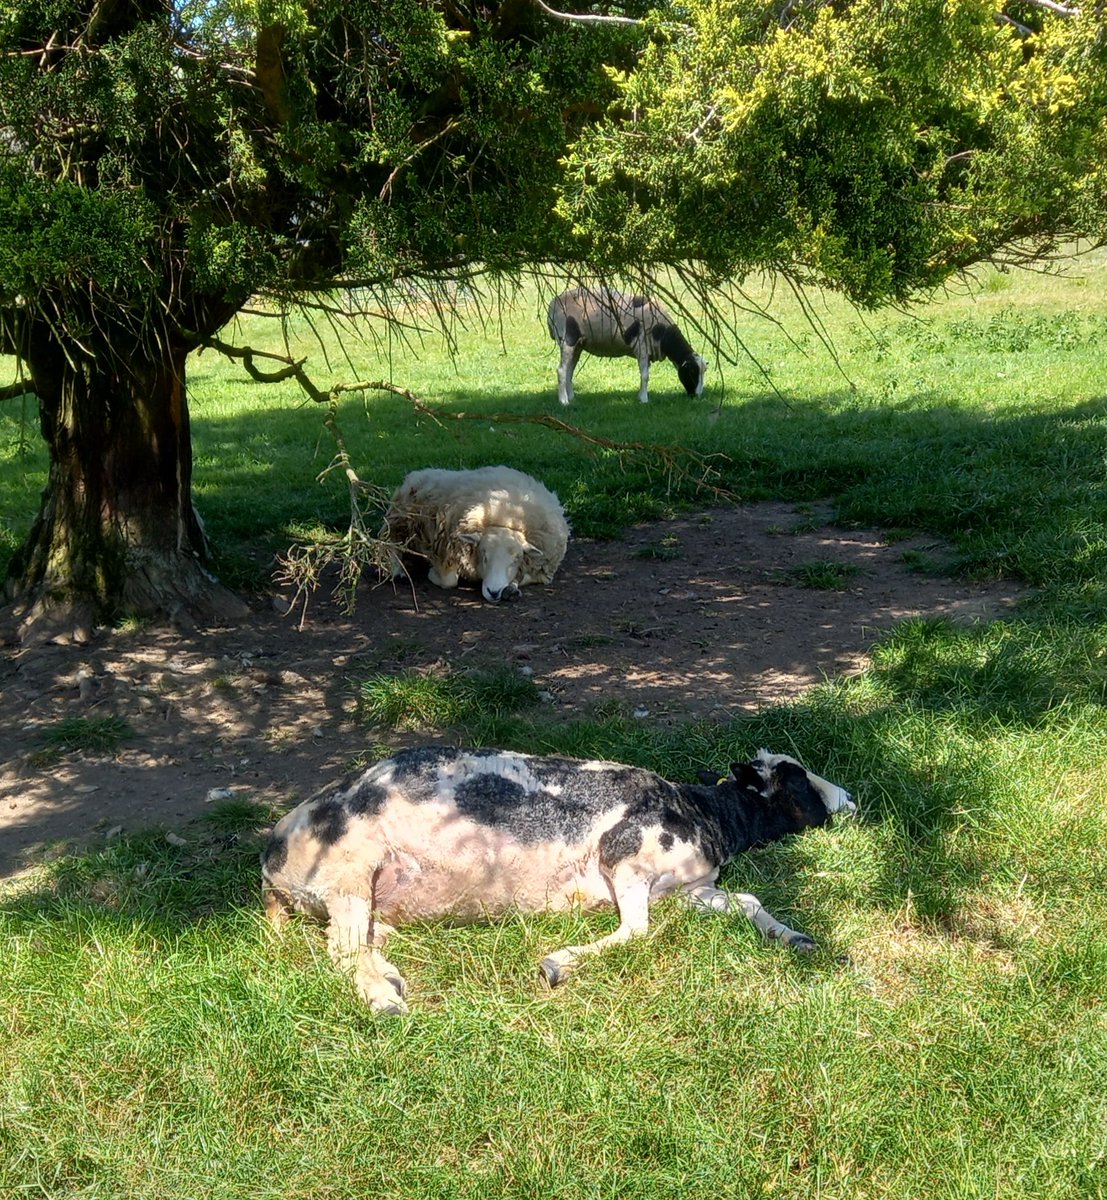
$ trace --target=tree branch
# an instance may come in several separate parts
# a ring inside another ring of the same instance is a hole
[[[30,381],[20,381],[18,380],[8,385],[0,386],[0,402],[6,400],[19,398],[24,395],[38,396],[34,386]]]
[[[636,19],[620,16],[603,14],[573,14],[561,12],[551,8],[541,0],[532,0],[535,6],[543,13],[552,19],[568,23],[588,25],[607,24],[616,24],[634,27],[640,27],[644,25],[643,21]]]
[[[670,489],[675,483],[693,483],[695,487],[705,489],[718,499],[733,502],[738,499],[735,495],[711,480],[719,473],[712,460],[722,463],[729,462],[729,457],[723,454],[706,455],[677,446],[654,443],[614,441],[586,431],[548,414],[461,412],[442,413],[430,407],[418,396],[409,390],[386,381],[363,381],[336,385],[331,392],[333,399],[344,392],[375,390],[385,391],[402,396],[411,402],[416,411],[444,426],[449,421],[475,420],[493,425],[519,424],[538,425],[573,437],[587,444],[618,454],[621,459],[627,456],[638,456],[648,464],[652,462],[660,463],[668,476]]]
[[[349,525],[344,533],[320,536],[292,545],[280,561],[280,578],[296,589],[287,611],[302,606],[300,625],[302,629],[311,595],[318,589],[324,571],[337,567],[339,574],[333,593],[342,597],[347,613],[354,610],[357,587],[366,568],[375,569],[383,580],[392,577],[398,549],[381,534],[371,534],[366,507],[387,505],[388,493],[358,478],[337,420],[338,399],[344,393],[363,391],[384,391],[407,398],[415,411],[444,426],[448,420],[473,420],[491,424],[527,424],[543,426],[624,458],[633,454],[647,465],[659,464],[666,474],[669,488],[681,482],[709,492],[718,500],[733,502],[738,498],[714,481],[719,472],[715,464],[731,461],[725,454],[703,455],[682,447],[638,442],[618,442],[589,433],[547,414],[437,412],[413,391],[383,380],[336,384],[330,391],[325,426],[336,442],[336,455],[318,477],[321,482],[334,471],[341,471],[346,480],[350,510]]]
[[[1065,17],[1080,16],[1081,9],[1077,7],[1064,5],[1053,0],[1025,0],[1023,1],[1033,7],[1037,7]]]
[[[267,383],[281,382],[294,377],[314,402],[325,404],[331,398],[314,384],[303,369],[304,359],[294,360],[288,356],[247,347],[235,347],[214,337],[208,337],[201,343],[201,347],[209,347],[229,358],[241,360],[248,374],[258,382]],[[285,363],[285,368],[272,372],[263,372],[253,364],[255,357]]]

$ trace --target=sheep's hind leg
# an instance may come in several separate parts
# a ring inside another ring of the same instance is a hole
[[[558,384],[559,400],[562,405],[568,405],[574,397],[573,376],[583,348],[579,343],[572,345],[562,342],[561,347],[561,353],[558,370]]]
[[[685,893],[691,903],[697,908],[723,912],[741,911],[747,918],[767,939],[780,941],[799,953],[808,953],[816,950],[816,943],[807,935],[789,927],[766,910],[755,895],[743,893],[730,893],[709,885],[690,889]]]
[[[561,983],[583,957],[598,953],[610,946],[624,943],[634,937],[644,935],[648,929],[649,898],[651,883],[650,878],[638,878],[624,886],[619,886],[618,881],[613,881],[620,920],[618,928],[610,934],[585,945],[568,947],[552,953],[541,961],[540,970],[551,987]]]
[[[396,967],[388,961],[380,951],[391,929],[386,925],[374,921],[368,901],[362,897],[343,895],[332,898],[328,906],[330,920],[327,929],[328,952],[340,970],[353,972],[357,992],[373,1012],[384,1015],[399,1015],[409,1012],[405,1000],[406,984]]]

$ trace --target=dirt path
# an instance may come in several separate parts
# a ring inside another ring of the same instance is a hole
[[[488,606],[474,589],[446,593],[422,584],[415,599],[408,587],[365,589],[352,619],[324,598],[312,604],[304,630],[273,612],[259,613],[239,627],[187,633],[166,629],[110,633],[88,646],[0,647],[0,879],[39,857],[154,823],[179,830],[204,810],[212,791],[228,791],[283,809],[339,773],[374,739],[352,716],[351,684],[371,673],[440,663],[460,667],[517,664],[550,694],[556,715],[579,714],[599,700],[623,701],[645,720],[717,719],[796,697],[824,678],[860,670],[878,633],[912,614],[988,619],[1011,609],[1023,593],[1014,583],[987,587],[912,573],[904,563],[904,550],[928,550],[924,539],[889,544],[873,531],[833,529],[788,505],[766,504],[711,511],[674,521],[633,528],[621,542],[574,541],[554,585],[525,589],[518,603]],[[124,719],[132,733],[113,753],[70,752],[44,762],[45,738],[65,718],[110,716]],[[817,590],[789,583],[789,571],[818,561],[840,564],[850,573],[843,590]]]

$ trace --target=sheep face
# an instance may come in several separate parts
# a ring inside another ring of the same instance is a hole
[[[707,363],[705,359],[696,353],[678,366],[678,376],[687,393],[692,396],[700,397],[703,393]]]
[[[476,548],[476,566],[484,598],[494,604],[503,599],[512,599],[518,596],[518,578],[521,572],[524,554],[534,549],[521,534],[509,529],[493,527],[483,531],[464,534],[461,540]]]

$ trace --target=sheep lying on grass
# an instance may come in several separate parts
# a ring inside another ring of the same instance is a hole
[[[278,926],[294,908],[328,921],[328,948],[338,966],[353,969],[358,993],[376,1013],[406,1013],[406,982],[381,951],[394,927],[425,920],[482,921],[508,912],[617,906],[619,928],[595,941],[554,951],[541,961],[541,972],[552,986],[562,981],[583,958],[648,931],[650,901],[676,891],[701,909],[743,913],[764,934],[803,952],[815,948],[811,939],[775,919],[753,895],[728,893],[715,886],[721,867],[743,851],[829,821],[832,813],[855,810],[850,793],[803,768],[795,759],[762,750],[750,761],[732,763],[727,773],[702,773],[699,784],[672,783],[646,769],[609,762],[535,756],[501,750],[424,746],[401,751],[298,805],[275,826],[261,862],[267,915]]]
[[[468,470],[422,469],[409,473],[392,497],[381,536],[404,551],[427,559],[430,582],[444,588],[455,588],[461,579],[480,581],[483,597],[492,602],[517,595],[520,586],[551,582],[566,553],[569,531],[559,499],[542,484],[523,472],[501,465]],[[393,578],[404,570],[398,557],[393,562]]]

